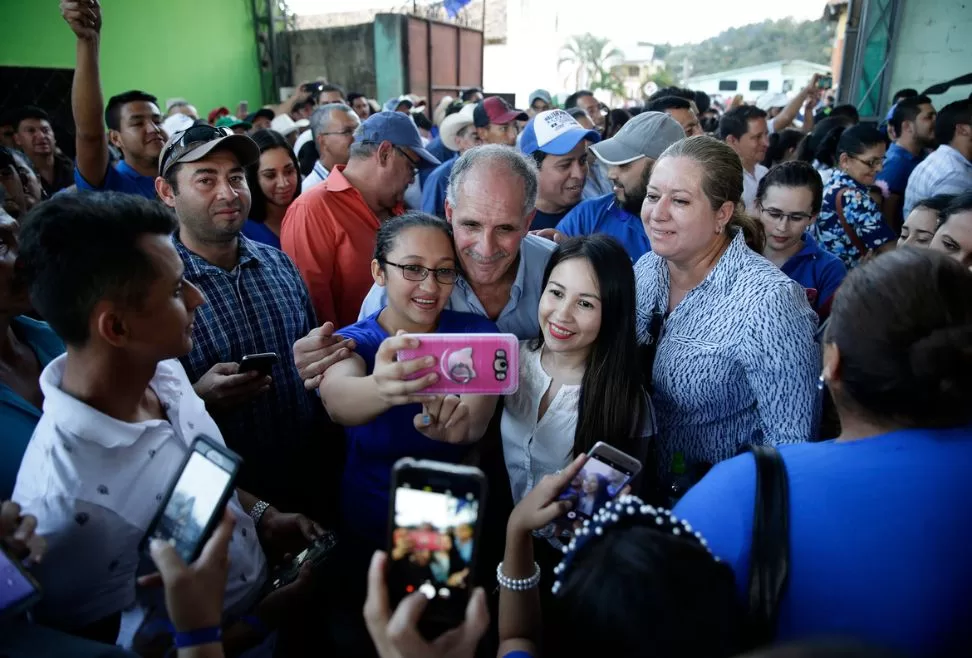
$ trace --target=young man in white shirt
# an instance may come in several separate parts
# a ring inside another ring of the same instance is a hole
[[[743,105],[725,113],[720,120],[718,136],[738,154],[742,163],[744,179],[743,201],[749,214],[756,214],[755,202],[759,180],[767,173],[768,169],[760,164],[765,157],[769,146],[767,118],[767,112],[754,106]]]
[[[40,375],[44,411],[21,463],[13,498],[38,519],[38,532],[48,540],[49,553],[35,572],[45,591],[34,613],[39,622],[110,644],[118,638],[122,614],[138,601],[150,619],[165,613],[160,601],[136,592],[136,575],[144,558],[137,548],[194,438],[202,433],[221,443],[221,433],[192,387],[178,358],[191,350],[194,310],[205,302],[200,292],[183,278],[184,266],[170,239],[175,223],[164,206],[129,194],[103,193],[56,198],[36,208],[22,234],[20,259],[33,303],[67,345],[67,353],[53,360]],[[275,558],[299,550],[323,531],[303,516],[283,514],[239,489],[228,502],[236,522],[230,553],[229,580],[225,594],[223,643],[236,652],[261,644],[271,627],[303,601],[309,588],[309,571],[293,584],[261,599],[268,571],[264,548]]]

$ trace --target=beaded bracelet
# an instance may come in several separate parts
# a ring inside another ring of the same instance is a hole
[[[506,576],[502,571],[503,562],[499,562],[496,571],[496,576],[499,586],[514,591],[524,591],[538,587],[541,577],[541,570],[538,564],[534,561],[534,572],[531,577],[523,579],[512,579]]]

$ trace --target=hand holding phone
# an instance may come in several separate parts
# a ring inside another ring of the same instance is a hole
[[[572,509],[574,502],[560,497],[571,482],[581,471],[588,460],[588,454],[581,454],[566,468],[558,473],[544,476],[534,487],[516,506],[510,516],[508,524],[510,534],[528,535],[536,530],[541,530],[565,515]]]
[[[637,459],[603,442],[598,442],[588,454],[588,459],[583,468],[575,474],[559,497],[560,500],[571,500],[572,508],[555,523],[561,533],[571,533],[586,520],[591,518],[604,504],[620,495],[628,484],[641,470],[641,464]]]
[[[396,406],[415,403],[421,403],[431,400],[431,394],[425,392],[426,388],[437,381],[438,375],[427,370],[434,364],[434,359],[427,357],[412,359],[404,359],[400,356],[403,350],[418,348],[419,342],[417,338],[401,333],[383,340],[376,354],[373,375],[379,397],[389,406]],[[424,369],[428,372],[417,378],[414,374]]]
[[[239,404],[269,390],[272,381],[269,376],[260,376],[256,370],[251,370],[247,372],[240,372],[238,363],[216,363],[202,377],[193,384],[193,389],[208,405],[229,406]]]
[[[35,604],[41,597],[41,588],[35,579],[26,571],[17,558],[8,553],[6,549],[0,546],[0,621],[14,618]]]
[[[244,373],[254,371],[260,376],[264,377],[269,376],[273,367],[278,363],[279,359],[277,353],[270,352],[264,353],[245,355],[240,362],[238,373]]]
[[[424,435],[431,439],[456,444],[466,443],[469,439],[469,433],[471,417],[470,407],[455,394],[445,396],[435,396],[430,400],[423,403],[422,412],[415,417],[414,422],[415,428]]]
[[[512,334],[468,334],[411,334],[406,336],[418,340],[418,347],[398,350],[398,361],[409,361],[433,358],[432,365],[418,370],[408,375],[407,379],[418,379],[430,374],[438,375],[434,382],[422,389],[422,393],[444,395],[509,395],[517,390],[519,370],[519,347],[517,338]]]
[[[831,74],[822,75],[818,78],[817,83],[817,88],[823,90],[827,90],[832,88],[833,82],[833,78]]]

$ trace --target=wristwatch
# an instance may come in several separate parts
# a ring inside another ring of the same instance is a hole
[[[255,527],[258,527],[261,519],[265,512],[270,506],[270,504],[262,500],[258,500],[254,505],[249,512],[249,515],[253,522]]]

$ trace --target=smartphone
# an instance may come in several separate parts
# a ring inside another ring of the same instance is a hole
[[[575,506],[556,523],[561,533],[570,533],[589,519],[607,502],[618,496],[627,484],[640,472],[642,465],[637,459],[603,442],[598,442],[588,453],[589,458],[582,469],[563,492],[559,495],[558,500],[572,500]]]
[[[473,585],[486,493],[486,478],[478,468],[409,458],[403,458],[393,466],[388,539],[388,589],[393,609],[406,596],[418,590],[430,600],[422,617],[427,629],[433,632],[461,624]]]
[[[270,590],[276,590],[296,580],[304,563],[309,562],[315,571],[331,557],[337,544],[337,536],[332,532],[326,531],[324,535],[303,551],[297,555],[291,563],[282,567],[276,571],[270,580]]]
[[[248,100],[243,100],[239,102],[238,109],[238,117],[244,120],[248,113]]]
[[[6,549],[0,546],[0,621],[14,618],[34,605],[41,597],[40,585],[26,570],[17,559],[7,553]]]
[[[508,395],[518,390],[519,350],[517,337],[512,334],[410,334],[421,342],[418,348],[398,351],[398,361],[412,360],[434,355],[436,361],[435,365],[412,374],[409,379],[416,379],[432,372],[439,373],[439,380],[434,384],[422,390],[422,394],[457,394]]]
[[[234,484],[242,462],[241,457],[207,436],[201,435],[194,440],[183,464],[164,498],[141,544],[141,549],[147,552],[149,540],[157,538],[169,542],[187,563],[193,562],[198,556],[203,546],[221,519],[227,503],[234,490]]]
[[[256,371],[262,376],[269,376],[274,365],[278,364],[279,358],[275,352],[247,355],[243,357],[240,363],[238,373],[243,373],[252,371]]]
[[[817,85],[818,89],[832,89],[833,80],[832,75],[828,74],[818,78]]]

